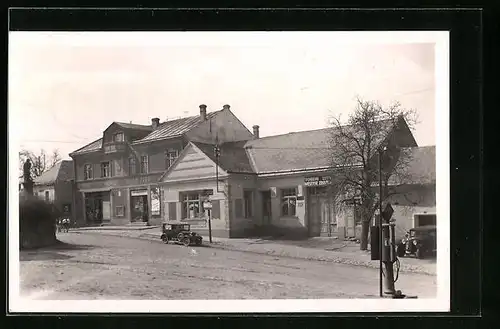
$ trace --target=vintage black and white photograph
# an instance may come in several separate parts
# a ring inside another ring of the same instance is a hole
[[[448,32],[54,32],[9,32],[8,128],[9,132],[9,297],[12,312],[296,312],[441,311],[449,310],[449,279]]]

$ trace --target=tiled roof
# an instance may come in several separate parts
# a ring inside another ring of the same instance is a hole
[[[253,170],[248,158],[247,154],[244,148],[246,141],[241,141],[239,142],[230,142],[224,143],[220,145],[220,150],[219,164],[221,168],[228,172],[239,173],[253,173]],[[216,162],[216,158],[214,152],[214,144],[209,144],[197,142],[192,143],[197,147],[213,161]]]
[[[151,125],[142,125],[129,123],[117,122],[113,122],[116,124],[120,126],[125,129],[143,130],[148,131],[152,131],[153,129]]]
[[[404,173],[408,177],[407,181],[402,182],[394,178],[390,180],[390,184],[412,183],[413,184],[436,184],[436,155],[435,146],[424,146],[420,147],[404,148],[403,151],[408,153],[408,162],[405,166]]]
[[[133,144],[137,144],[156,140],[161,139],[167,139],[173,137],[179,136],[189,131],[197,126],[202,122],[199,115],[187,117],[169,121],[160,124],[160,126],[152,132],[143,138],[134,142]],[[207,113],[207,119],[213,118],[219,111]]]
[[[247,142],[245,146],[252,162],[255,170],[258,174],[301,170],[326,168],[332,166],[334,155],[337,149],[330,146],[330,141],[338,130],[333,128],[323,128],[325,129],[296,132],[281,135],[265,137],[253,140]],[[390,125],[388,120],[379,121],[381,124],[381,130],[388,129]],[[353,126],[343,126],[342,128],[348,131]],[[375,140],[374,145],[382,141]]]
[[[70,155],[75,154],[80,154],[94,151],[99,150],[102,148],[102,138],[92,142],[77,150],[71,153],[70,154]]]
[[[48,170],[38,177],[34,179],[34,183],[38,185],[42,185],[53,184],[57,180],[67,181],[73,179],[73,161],[69,160],[62,160],[57,163]]]

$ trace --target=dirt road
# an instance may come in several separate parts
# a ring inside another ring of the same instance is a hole
[[[164,244],[160,242],[118,237],[64,233],[58,236],[62,242],[70,244],[64,247],[20,253],[20,289],[23,296],[35,299],[234,299],[318,298],[355,298],[378,297],[378,270],[356,266],[260,255],[242,252],[215,249],[207,247],[188,247]],[[395,287],[420,298],[433,298],[436,293],[436,276],[404,273],[400,275]]]

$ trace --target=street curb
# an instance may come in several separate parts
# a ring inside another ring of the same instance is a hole
[[[364,260],[357,260],[352,258],[348,258],[340,256],[329,257],[317,256],[308,257],[292,255],[286,252],[277,252],[274,250],[250,250],[238,247],[239,246],[224,244],[225,243],[216,242],[211,244],[204,242],[202,246],[216,249],[236,251],[262,255],[275,256],[313,261],[320,261],[355,266],[359,266],[376,269],[379,269],[379,262],[377,261],[368,262]],[[153,241],[160,241],[157,235],[149,233],[145,233],[138,236],[132,236],[113,234],[106,232],[94,232],[90,230],[83,231],[74,231],[70,233],[83,234],[96,234],[109,236],[120,237]],[[401,264],[400,272],[405,273],[421,274],[423,275],[436,276],[436,273],[422,269],[409,265]]]

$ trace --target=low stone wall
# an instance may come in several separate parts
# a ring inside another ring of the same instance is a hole
[[[34,198],[28,198],[20,201],[19,216],[19,224],[20,229],[19,236],[20,249],[29,249],[49,246],[54,244],[57,242],[56,235],[56,219],[59,215],[57,209],[51,204],[47,203],[42,200]]]

